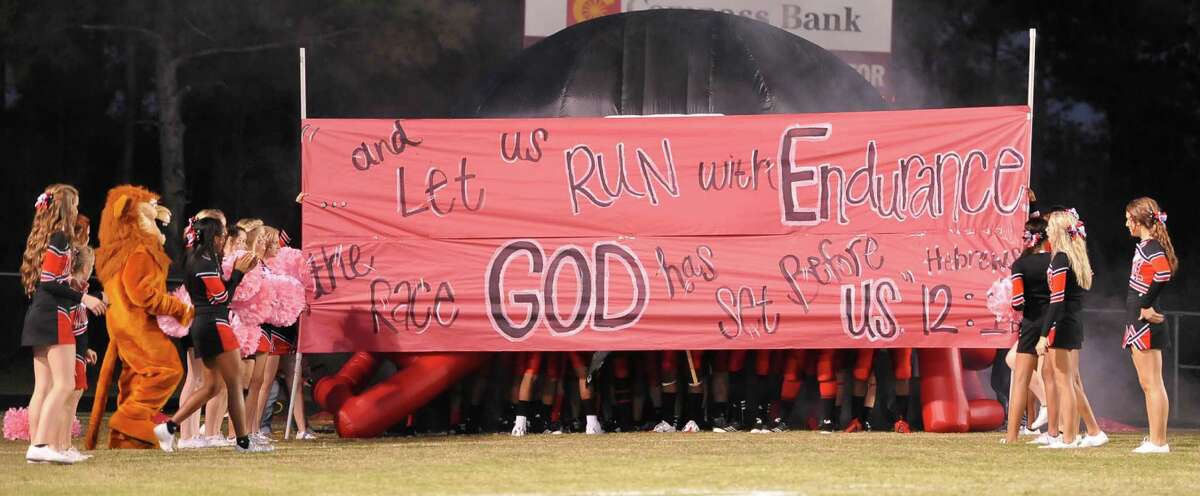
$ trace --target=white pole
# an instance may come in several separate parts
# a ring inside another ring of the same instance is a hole
[[[1032,115],[1034,104],[1035,74],[1036,35],[1036,28],[1029,28],[1029,50],[1027,103],[1030,110],[1030,114]]]
[[[290,397],[285,415],[286,421],[284,439],[288,439],[291,435],[294,408],[300,388],[302,358],[303,354],[298,350],[302,328],[297,322],[296,352],[294,361],[293,374]],[[306,71],[306,56],[305,48],[301,47],[299,51],[300,111],[301,131],[304,122],[307,118]],[[302,150],[303,144],[303,132],[300,141]],[[303,401],[302,394],[299,401]]]

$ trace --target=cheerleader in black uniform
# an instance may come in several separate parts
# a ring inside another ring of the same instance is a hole
[[[1169,335],[1158,308],[1158,296],[1179,265],[1166,225],[1167,217],[1154,199],[1143,197],[1131,201],[1125,209],[1126,225],[1131,235],[1140,240],[1135,249],[1126,303],[1127,317],[1123,346],[1129,349],[1144,393],[1150,434],[1133,453],[1170,453],[1166,437],[1168,414],[1168,399],[1162,377],[1162,349],[1169,345]]]
[[[76,343],[75,348],[75,388],[66,407],[65,414],[67,419],[74,419],[82,394],[88,389],[87,376],[87,366],[96,362],[97,354],[88,347],[88,320],[86,308],[81,304],[74,307],[70,311]],[[72,264],[71,285],[83,294],[88,294],[88,283],[94,268],[94,251],[84,243],[80,248]],[[59,443],[68,446],[66,453],[81,460],[88,460],[92,456],[81,453],[72,446],[71,429],[71,422],[64,422],[60,431]],[[80,220],[85,223],[87,219],[81,215]]]
[[[1047,270],[1051,259],[1046,238],[1046,221],[1038,216],[1026,221],[1024,238],[1025,250],[1012,266],[1012,307],[1023,314],[1020,326],[1011,394],[1005,443],[1014,444],[1018,438],[1021,416],[1029,396],[1029,384],[1037,366],[1038,356],[1036,348],[1050,298],[1047,280]]]
[[[225,382],[230,415],[236,435],[236,451],[241,452],[271,451],[270,445],[250,444],[240,377],[240,352],[237,340],[229,324],[228,304],[244,273],[254,268],[258,262],[254,255],[248,253],[237,260],[229,282],[221,281],[221,249],[225,240],[225,230],[217,219],[199,219],[188,230],[188,248],[185,260],[185,287],[196,308],[196,316],[190,326],[189,335],[197,354],[205,363],[208,369],[201,388],[189,397],[168,421],[155,427],[154,431],[163,451],[174,451],[180,422],[188,417],[219,392],[218,381]]]
[[[64,407],[75,389],[75,342],[69,310],[80,303],[97,316],[106,310],[101,299],[79,292],[68,284],[73,253],[78,242],[75,227],[78,214],[78,191],[70,185],[56,184],[46,188],[35,204],[35,214],[24,252],[20,272],[25,294],[33,298],[25,316],[21,345],[33,347],[34,356],[35,388],[29,407],[31,442],[25,458],[30,463],[48,463],[70,464],[81,460],[66,453],[69,447],[58,439],[64,423],[69,427],[71,419],[66,416]]]

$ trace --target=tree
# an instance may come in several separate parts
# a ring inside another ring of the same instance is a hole
[[[104,11],[93,10],[78,25],[79,29],[135,38],[153,53],[153,79],[156,102],[163,203],[177,215],[183,214],[187,201],[187,179],[184,161],[185,131],[183,104],[192,86],[181,80],[181,69],[200,59],[331,43],[341,38],[368,37],[380,26],[436,26],[440,33],[432,44],[418,45],[416,50],[395,50],[393,46],[374,46],[393,62],[418,66],[430,63],[430,53],[443,44],[460,47],[468,40],[475,10],[463,2],[376,1],[306,2],[274,2],[256,3],[217,0],[205,2],[129,2],[124,8]],[[181,222],[174,222],[168,229],[169,251],[178,254]]]

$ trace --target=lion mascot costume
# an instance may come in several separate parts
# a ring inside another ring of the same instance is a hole
[[[173,394],[184,371],[174,345],[156,324],[156,315],[169,315],[187,326],[194,315],[194,309],[168,293],[166,289],[166,279],[171,261],[163,249],[165,239],[154,222],[169,223],[171,214],[166,208],[157,205],[158,195],[138,186],[122,185],[109,191],[101,216],[99,236],[100,246],[96,252],[96,274],[109,300],[106,322],[110,341],[101,368],[85,443],[87,449],[95,448],[116,360],[120,359],[122,365],[118,383],[118,407],[110,419],[109,448],[155,448],[154,417]]]

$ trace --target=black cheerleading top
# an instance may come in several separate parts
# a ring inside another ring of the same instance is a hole
[[[215,260],[208,254],[188,257],[186,268],[187,278],[185,282],[185,286],[197,314],[205,314],[220,318],[228,318],[228,305],[237,287],[244,275],[241,271],[233,270],[229,281],[225,281],[221,278],[219,260]]]
[[[70,272],[72,257],[72,249],[65,233],[58,231],[51,235],[43,257],[39,279],[34,295],[36,299],[39,293],[53,297],[58,302],[60,307],[67,308],[73,307],[81,302],[83,293],[73,288],[70,282]]]
[[[1124,340],[1126,346],[1136,346],[1143,350],[1149,347],[1148,340],[1144,337],[1150,330],[1152,324],[1140,319],[1140,310],[1146,308],[1155,308],[1159,294],[1172,277],[1170,264],[1165,251],[1160,243],[1152,238],[1139,242],[1135,249],[1126,301],[1127,319],[1128,323]]]
[[[1047,315],[1051,297],[1047,281],[1049,273],[1047,269],[1050,264],[1051,256],[1047,253],[1037,253],[1021,256],[1012,266],[1012,308],[1023,312],[1023,329],[1030,325],[1042,325],[1044,319]]]
[[[1053,256],[1046,270],[1046,274],[1049,290],[1049,305],[1047,309],[1047,315],[1040,330],[1040,335],[1047,338],[1055,327],[1079,326],[1078,316],[1082,309],[1082,301],[1085,290],[1078,283],[1070,264],[1069,258],[1066,253],[1060,252]]]

